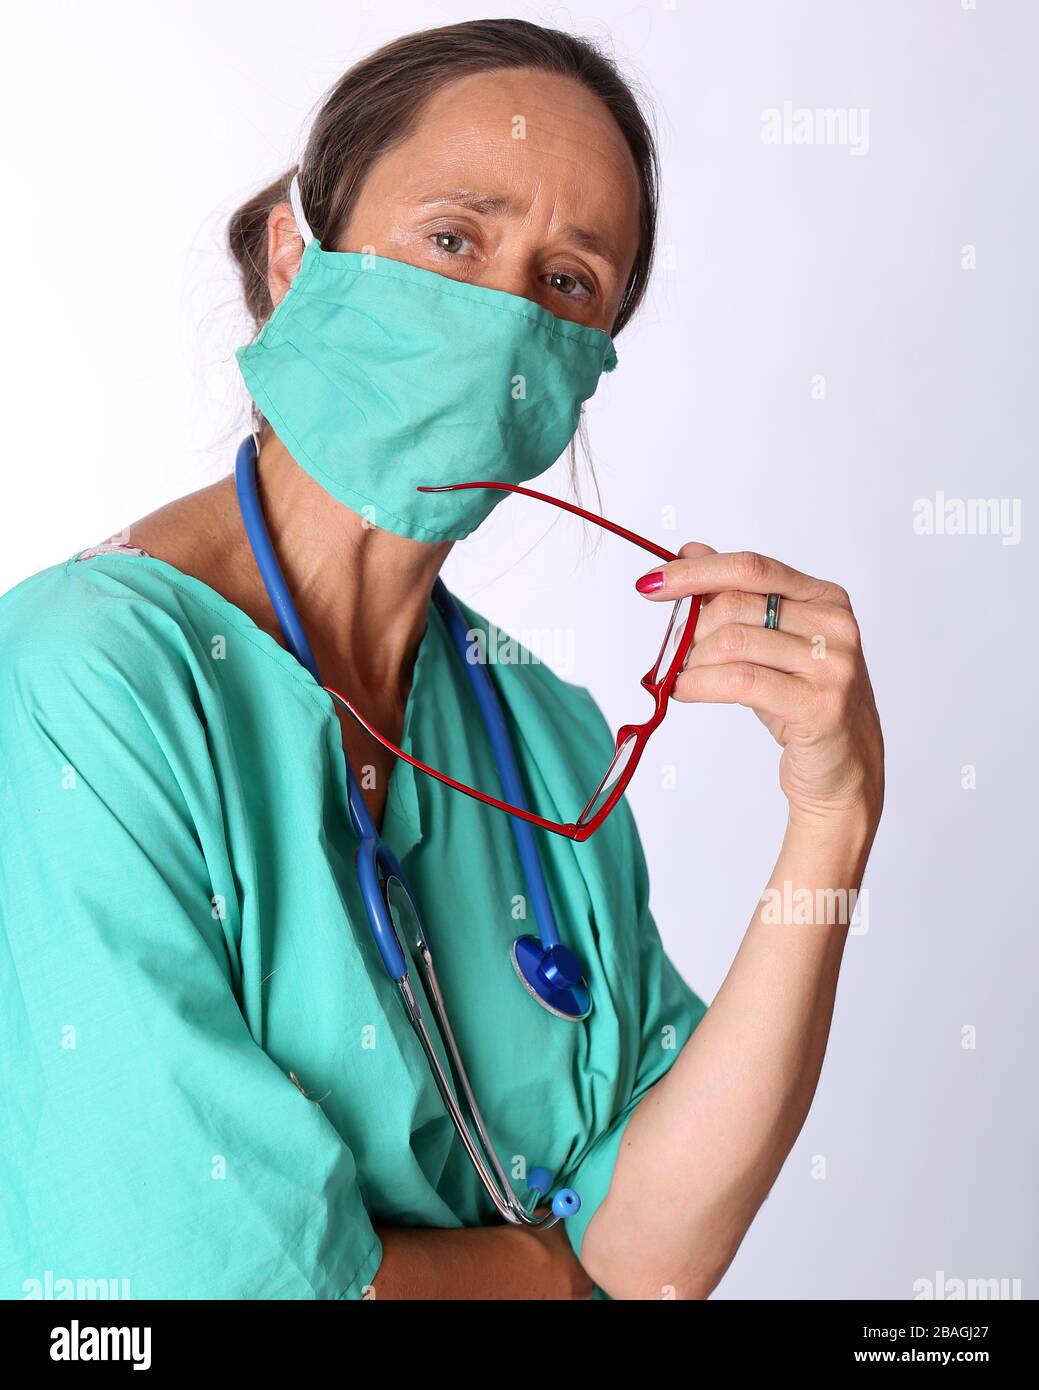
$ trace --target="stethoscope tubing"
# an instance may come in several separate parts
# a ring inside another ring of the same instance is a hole
[[[296,658],[320,684],[318,668],[297,611],[289,595],[287,583],[272,544],[259,498],[256,477],[258,445],[254,434],[243,439],[236,456],[235,477],[239,504],[258,567],[288,646]]]
[[[377,948],[425,1054],[443,1102],[484,1187],[500,1216],[513,1224],[545,1229],[579,1209],[581,1201],[571,1189],[560,1190],[546,1215],[536,1218],[530,1213],[543,1192],[535,1187],[526,1207],[515,1194],[484,1124],[453,1034],[437,979],[422,915],[394,853],[378,833],[347,760],[344,756],[350,814],[358,837],[357,866],[359,887]],[[235,482],[243,519],[260,573],[290,651],[321,685],[320,673],[272,545],[259,499],[256,475],[258,442],[254,434],[245,438],[236,453]],[[476,1133],[475,1137],[441,1063],[412,984],[387,899],[387,883],[395,878],[407,896],[418,925],[417,950],[427,993],[458,1091],[462,1095]],[[522,786],[501,708],[487,672],[480,667],[481,683],[471,662],[464,661],[472,676],[503,786],[515,805],[524,805]],[[549,927],[558,943],[553,913],[530,826],[512,818],[539,928]],[[465,621],[447,588],[438,578],[433,595],[464,660],[469,649]],[[543,895],[544,906],[539,912],[534,892]],[[520,838],[519,830],[527,831],[528,845]]]
[[[500,702],[484,663],[471,660],[472,645],[465,619],[453,597],[438,576],[433,589],[433,598],[467,670],[486,728],[502,786],[504,799],[523,810],[528,810],[525,792]],[[509,820],[517,845],[539,934],[544,948],[560,944],[560,938],[532,826],[514,815]]]

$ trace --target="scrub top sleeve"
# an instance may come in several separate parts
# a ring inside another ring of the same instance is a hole
[[[707,1011],[707,1006],[681,976],[664,949],[649,904],[649,884],[647,868],[639,834],[629,807],[623,800],[612,815],[625,819],[632,855],[638,940],[639,980],[637,1035],[638,1054],[633,1086],[610,1126],[595,1142],[565,1180],[581,1194],[581,1210],[565,1222],[574,1252],[580,1257],[584,1235],[598,1207],[606,1197],[627,1124],[640,1101],[668,1070]],[[651,1186],[647,1181],[647,1201],[653,1200]]]
[[[353,1154],[318,1106],[308,1100],[253,1038],[236,998],[237,905],[218,830],[219,808],[203,829],[191,809],[209,790],[205,723],[187,654],[160,642],[126,644],[116,626],[103,643],[49,642],[0,660],[0,1000],[0,1143],[5,1218],[0,1222],[0,1298],[25,1298],[45,1280],[124,1280],[132,1298],[362,1298],[381,1261],[381,1247],[358,1190]]]

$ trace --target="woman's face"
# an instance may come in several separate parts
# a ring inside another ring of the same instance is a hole
[[[460,280],[529,298],[558,316],[609,331],[617,314],[638,247],[639,183],[633,158],[606,105],[581,85],[569,79],[526,69],[467,76],[450,83],[429,101],[410,136],[375,165],[365,181],[346,230],[330,250],[359,252],[367,250]]]

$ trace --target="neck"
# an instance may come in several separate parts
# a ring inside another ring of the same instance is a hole
[[[298,466],[275,435],[267,429],[262,440],[257,466],[260,497],[271,540],[323,677],[330,685],[343,680],[355,695],[393,702],[406,697],[415,656],[424,631],[433,584],[452,543],[426,543],[402,537],[373,525],[337,501]]]

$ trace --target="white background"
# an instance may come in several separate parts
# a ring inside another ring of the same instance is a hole
[[[247,410],[232,350],[251,336],[222,243],[229,212],[291,162],[313,107],[343,69],[384,40],[416,28],[495,13],[516,14],[604,39],[648,95],[659,123],[664,173],[662,264],[640,319],[619,337],[620,366],[589,406],[588,420],[604,513],[674,547],[695,538],[721,549],[756,548],[847,587],[859,615],[888,746],[888,803],[868,873],[868,931],[849,940],[825,1071],[811,1115],[717,1297],[910,1297],[919,1278],[1021,1278],[1025,1298],[1039,1294],[1036,1219],[1035,631],[1037,616],[1032,504],[1036,433],[1036,6],[1023,2],[942,0],[717,4],[601,0],[593,6],[316,3],[50,3],[8,6],[0,90],[4,136],[4,493],[0,516],[0,590],[229,470]],[[630,791],[651,866],[654,911],[668,950],[708,1001],[720,985],[773,863],[785,823],[774,745],[749,711],[673,707]],[[502,557],[513,536],[501,513],[449,563],[448,582],[504,628],[574,633],[575,669],[616,723],[640,716],[645,655],[601,604],[596,571],[551,537],[526,567]],[[793,106],[869,109],[869,151],[762,143],[762,111]],[[914,535],[914,500],[946,496],[1021,499],[1022,537]],[[826,400],[811,398],[815,375],[826,376]],[[976,270],[961,268],[965,245],[976,247]],[[962,788],[964,765],[976,768],[976,790]],[[567,493],[562,467],[546,486]]]

